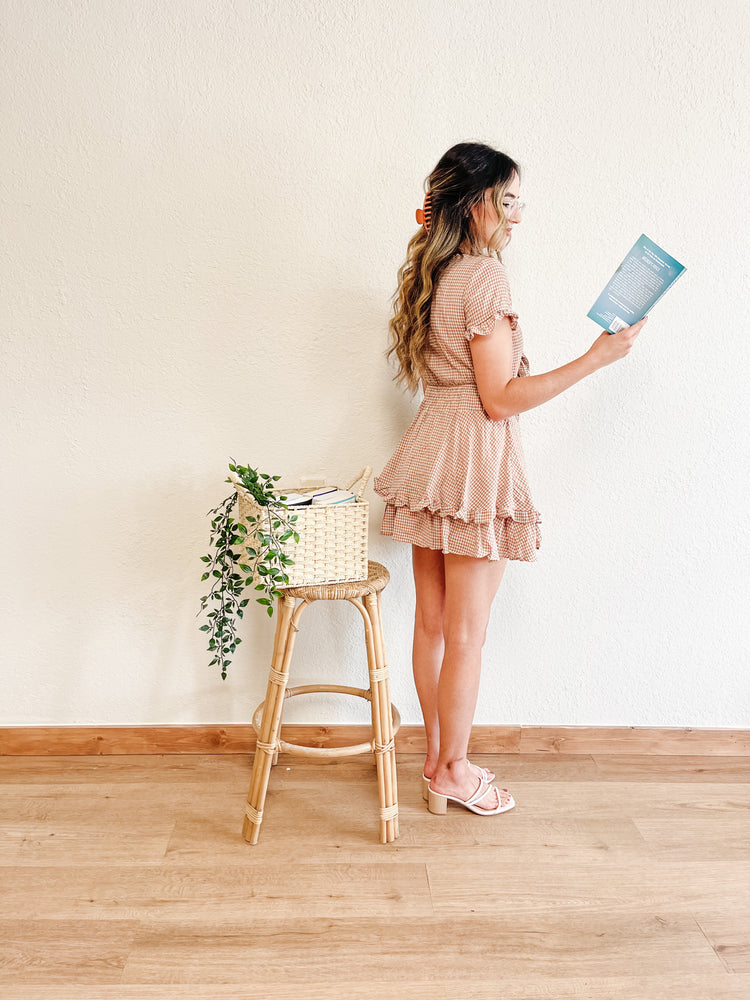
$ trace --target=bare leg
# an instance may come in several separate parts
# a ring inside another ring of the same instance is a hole
[[[481,666],[481,654],[492,602],[501,581],[507,560],[495,561],[444,554],[445,599],[443,618],[444,653],[438,681],[437,707],[440,747],[439,756],[431,787],[437,792],[467,799],[476,791],[479,782],[466,766],[468,743],[477,700]],[[480,803],[480,807],[490,809],[497,805],[497,795],[508,801],[504,793],[495,792]]]
[[[443,621],[445,602],[445,586],[444,557],[442,552],[412,545],[412,558],[416,596],[416,603],[413,648],[413,668],[415,684],[423,715],[427,740],[427,757],[425,763],[424,774],[429,777],[433,775],[438,761],[440,746],[440,731],[438,715],[438,684],[444,652]]]

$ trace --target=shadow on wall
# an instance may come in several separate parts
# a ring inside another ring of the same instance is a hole
[[[205,500],[211,490],[203,483],[175,477],[160,485],[130,483],[121,488],[98,486],[96,492],[60,492],[47,522],[50,530],[44,566],[54,568],[55,588],[47,575],[49,607],[42,609],[49,629],[47,653],[54,661],[53,693],[45,683],[45,700],[64,706],[78,702],[108,704],[113,714],[131,718],[155,714],[172,723],[180,723],[180,715],[199,715],[203,697],[216,701],[221,682],[217,668],[210,668],[205,635],[198,630],[199,600],[209,582],[200,583],[203,564],[199,557],[208,552],[210,521],[205,512],[232,490],[229,484],[219,482],[215,500]],[[273,627],[261,607],[250,604],[243,622],[243,642],[235,662],[244,687],[249,683],[247,660],[263,662],[263,685],[273,643]]]
[[[209,581],[199,581],[205,565],[199,559],[209,551],[210,519],[206,513],[233,490],[228,482],[174,476],[155,487],[154,482],[97,487],[96,493],[61,491],[48,521],[51,534],[44,561],[57,579],[44,614],[50,633],[41,640],[54,663],[50,684],[45,682],[45,699],[60,706],[95,705],[100,715],[93,719],[81,717],[79,722],[120,722],[167,723],[244,720],[264,696],[276,622],[254,601],[255,591],[245,593],[251,600],[238,627],[242,642],[230,666],[228,682],[222,682],[217,665],[210,668],[206,634],[198,631],[205,618],[197,618],[201,594],[208,593]],[[295,683],[326,682],[366,686],[367,672],[360,615],[353,609],[322,605],[307,611],[295,654]],[[365,495],[371,502],[370,533],[378,533],[382,508],[369,485]],[[323,715],[335,720],[341,710],[337,699]]]
[[[214,317],[215,338],[210,344],[195,333],[177,347],[166,330],[159,349],[178,358],[174,369],[154,364],[153,345],[140,341],[130,358],[134,371],[157,369],[159,385],[138,377],[137,425],[122,432],[134,405],[126,385],[117,383],[103,408],[80,415],[90,467],[101,467],[101,449],[108,445],[120,454],[120,466],[107,468],[108,477],[59,477],[45,518],[45,546],[36,583],[27,573],[19,582],[27,608],[37,608],[40,619],[32,653],[44,672],[44,701],[81,723],[156,718],[176,723],[213,703],[222,720],[230,701],[210,660],[196,614],[202,593],[200,556],[207,552],[210,526],[206,513],[232,491],[223,480],[229,455],[285,477],[286,483],[319,472],[338,485],[351,481],[368,463],[377,474],[412,416],[417,404],[391,384],[385,357],[387,322],[383,306],[371,288],[352,294],[350,276],[341,274],[338,287],[321,281],[315,292],[297,296],[273,332],[233,320],[229,325]],[[272,648],[274,625],[254,602],[247,609],[232,681],[262,698]],[[112,706],[106,718],[91,718],[86,706]],[[261,430],[251,415],[271,414]],[[379,530],[379,514],[374,507],[370,532]],[[226,357],[232,358],[231,385],[227,388]],[[168,469],[158,470],[159,455],[169,455]],[[198,328],[209,327],[207,313],[197,317]],[[263,303],[265,324],[275,304]],[[243,384],[253,387],[250,401],[240,391]],[[369,484],[366,496],[378,503]]]

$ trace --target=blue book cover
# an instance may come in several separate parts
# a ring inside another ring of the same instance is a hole
[[[621,263],[587,315],[609,333],[615,333],[637,322],[647,314],[684,271],[685,267],[646,236],[642,234]]]

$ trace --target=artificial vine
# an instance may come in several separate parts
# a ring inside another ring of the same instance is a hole
[[[232,515],[238,499],[236,490],[207,515],[212,516],[209,553],[200,559],[206,566],[200,581],[213,580],[210,592],[201,598],[199,616],[204,612],[208,622],[199,628],[209,636],[208,651],[214,655],[209,666],[219,665],[222,679],[226,679],[231,657],[242,640],[237,634],[237,621],[243,618],[244,609],[251,599],[243,597],[246,588],[252,586],[264,594],[255,600],[266,609],[269,616],[273,616],[273,601],[278,596],[280,588],[290,583],[286,569],[294,562],[283,548],[292,539],[299,543],[299,536],[293,527],[297,518],[284,503],[285,497],[277,493],[274,485],[280,478],[237,464],[233,459],[228,466],[230,470],[254,498],[261,510],[258,515],[247,517],[247,525]]]

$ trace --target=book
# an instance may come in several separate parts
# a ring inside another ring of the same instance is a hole
[[[646,236],[642,234],[618,267],[587,315],[609,333],[616,333],[642,319],[685,271],[685,267]]]
[[[317,499],[326,495],[337,491],[339,487],[329,486],[315,488],[312,493],[312,502],[317,503],[324,502],[324,501]]]
[[[346,502],[350,498],[355,496],[348,491],[343,491],[334,486],[325,486],[302,492],[283,490],[276,491],[276,497],[286,507],[309,505],[313,504]],[[342,494],[335,498],[333,494]]]
[[[331,492],[323,493],[319,493],[313,496],[312,501],[312,505],[328,505],[355,502],[356,498],[355,494],[346,490],[335,489]]]
[[[304,494],[294,491],[285,491],[281,490],[276,492],[277,499],[284,505],[288,507],[294,506],[309,505],[311,502],[311,494]]]

